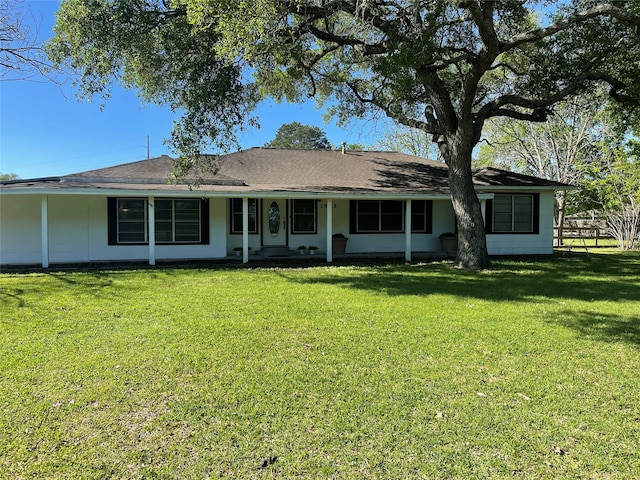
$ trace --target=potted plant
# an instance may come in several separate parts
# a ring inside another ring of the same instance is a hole
[[[302,245],[299,245],[297,249],[299,254],[302,255],[304,254],[306,250],[306,246]]]
[[[233,250],[235,252],[235,256],[240,256],[243,249],[242,247],[234,247]]]
[[[441,246],[441,252],[448,254],[456,254],[458,241],[457,234],[452,232],[447,232],[440,235],[439,238]]]
[[[347,240],[349,239],[340,233],[332,234],[332,248],[334,254],[344,254],[346,250]]]
[[[310,246],[308,247],[309,253],[310,255],[314,255],[318,248],[317,246]]]

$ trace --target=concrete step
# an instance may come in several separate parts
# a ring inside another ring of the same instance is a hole
[[[260,251],[256,252],[258,255],[271,258],[278,257],[288,257],[294,255],[294,252],[286,246],[263,246]]]

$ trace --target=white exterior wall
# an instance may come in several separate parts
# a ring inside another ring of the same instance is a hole
[[[487,247],[489,255],[517,255],[540,254],[553,254],[553,227],[554,205],[554,192],[542,192],[540,196],[539,206],[540,210],[539,229],[539,234],[487,234]]]
[[[73,263],[132,260],[146,261],[149,257],[149,246],[108,245],[107,197],[72,195],[50,195],[48,199],[49,259],[50,263]],[[42,260],[41,203],[41,195],[2,195],[0,199],[0,264],[40,264]],[[226,256],[226,230],[225,199],[209,199],[210,245],[156,245],[156,260],[185,259],[199,259],[220,258]]]
[[[334,210],[334,233],[343,233],[348,239],[346,253],[364,253],[368,252],[375,253],[403,252],[405,248],[406,233],[358,234],[349,234],[349,200],[339,200],[335,202],[337,206]],[[451,232],[455,230],[455,217],[450,200],[433,200],[433,221],[431,234],[422,234],[416,233],[412,234],[412,240],[411,244],[413,252],[440,252],[439,234],[446,232]]]
[[[376,253],[403,252],[405,248],[405,233],[374,234],[351,234],[349,218],[349,199],[335,199],[333,203],[333,234],[341,233],[349,239],[347,244],[346,253]],[[432,234],[412,234],[412,251],[419,252],[440,252],[439,234],[446,232],[453,232],[455,228],[455,218],[451,202],[447,200],[433,200],[433,225]],[[291,250],[296,250],[298,246],[317,246],[320,254],[325,253],[327,249],[326,231],[327,227],[327,200],[320,200],[317,206],[317,232],[313,234],[288,234],[288,245]],[[229,234],[227,226],[227,254],[231,255],[234,247],[242,247],[242,234]],[[249,238],[249,245],[253,252],[260,250],[261,234],[251,234]],[[227,217],[229,210],[228,201],[225,201]],[[290,217],[286,226],[290,230]]]
[[[93,205],[95,199],[91,197],[81,197],[66,195],[62,196],[49,196],[48,203],[49,249],[49,263],[65,263],[86,262],[90,261],[89,253],[90,237],[90,224],[89,220]]]
[[[108,245],[107,197],[86,195],[48,195],[49,263],[72,263],[129,260],[146,261],[149,257],[148,245],[138,246]],[[42,264],[41,194],[28,195],[0,195],[0,264]],[[210,245],[155,245],[156,260],[187,259],[209,259],[226,257],[233,248],[242,244],[242,235],[230,235],[228,223],[229,210],[227,198],[210,198],[209,203]],[[553,253],[553,219],[554,199],[553,192],[540,193],[540,233],[535,235],[488,234],[487,240],[489,255],[548,254]],[[341,233],[348,237],[347,253],[386,252],[403,252],[405,247],[406,234],[351,234],[349,230],[349,199],[334,200],[332,233]],[[433,234],[412,234],[412,252],[440,252],[439,234],[455,231],[455,219],[450,200],[433,200]],[[319,247],[319,253],[326,252],[326,234],[327,202],[323,200],[318,205],[318,233],[311,235],[289,235],[289,248],[294,249],[300,245]],[[260,248],[260,235],[249,235],[249,244],[254,252]]]
[[[0,195],[0,265],[17,264],[38,264],[42,263],[41,232],[41,195],[19,196]]]

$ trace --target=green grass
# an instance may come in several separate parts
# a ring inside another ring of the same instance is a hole
[[[491,272],[455,271],[447,262],[420,265],[251,269],[170,268],[0,275],[0,478],[617,478],[639,478],[640,469],[640,253],[599,253],[532,261],[499,261]]]

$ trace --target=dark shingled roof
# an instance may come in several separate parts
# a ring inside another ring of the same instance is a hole
[[[174,158],[164,156],[106,168],[87,171],[56,178],[3,182],[2,189],[20,188],[109,189],[176,191],[189,190],[192,183],[197,181],[196,191],[225,193],[278,192],[330,194],[343,193],[367,193],[449,195],[448,170],[446,164],[395,152],[375,152],[315,150],[288,150],[265,148],[253,148],[228,155],[203,157],[211,168],[190,174],[190,178],[180,184],[169,184],[174,166]],[[474,181],[479,191],[497,187],[514,188],[564,189],[568,185],[492,168],[485,168],[475,173]]]
[[[484,186],[489,186],[493,187],[497,186],[504,187],[514,186],[521,187],[548,187],[560,189],[565,189],[568,185],[563,183],[508,171],[490,167],[480,169],[474,173],[474,183],[477,187]]]

